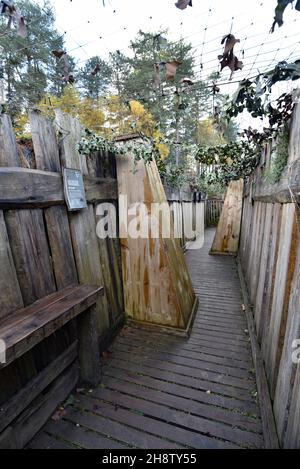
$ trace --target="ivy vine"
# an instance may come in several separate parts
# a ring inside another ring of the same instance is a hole
[[[197,162],[207,165],[212,165],[216,179],[222,183],[228,184],[232,180],[237,180],[241,178],[245,178],[249,176],[259,163],[260,153],[256,145],[244,141],[209,147],[199,146],[195,158]]]
[[[160,165],[161,159],[158,151],[153,140],[141,134],[139,140],[130,141],[123,144],[118,144],[114,141],[110,141],[86,129],[85,131],[85,135],[76,146],[77,151],[81,154],[88,156],[98,151],[106,151],[114,153],[117,156],[122,156],[130,154],[133,154],[135,164],[142,159],[147,164],[154,160],[158,161],[158,165]]]

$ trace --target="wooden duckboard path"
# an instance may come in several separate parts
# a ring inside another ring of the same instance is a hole
[[[186,339],[155,332],[149,332],[131,325],[124,327],[104,357],[103,378],[101,385],[93,390],[78,390],[58,421],[51,419],[29,445],[30,448],[142,448],[146,449],[171,448],[264,448],[260,412],[255,395],[256,386],[245,315],[242,309],[242,295],[235,260],[229,257],[209,256],[208,252],[212,242],[214,229],[206,230],[205,243],[202,249],[188,251],[186,255],[195,290],[201,299],[190,338]]]

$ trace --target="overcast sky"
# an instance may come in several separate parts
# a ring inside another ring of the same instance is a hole
[[[244,63],[244,69],[234,74],[233,81],[252,76],[271,68],[280,60],[294,60],[300,57],[300,13],[288,6],[284,15],[284,25],[273,33],[269,34],[273,19],[276,0],[250,0],[246,1],[236,0],[193,0],[193,7],[188,7],[182,11],[175,7],[175,0],[105,0],[105,8],[102,0],[51,0],[56,12],[58,30],[65,33],[67,51],[76,58],[80,67],[90,57],[96,55],[107,58],[109,53],[118,49],[129,54],[128,45],[139,29],[148,32],[155,32],[168,28],[168,38],[174,42],[182,37],[191,42],[196,63],[195,72],[200,79],[200,64],[203,63],[202,78],[219,69],[218,54],[222,52],[221,40],[223,36],[231,32],[241,41],[235,48],[236,54]],[[228,68],[221,73],[220,81],[226,83],[231,75]],[[225,85],[221,90],[230,93],[236,90],[237,84]],[[284,92],[288,86],[284,84],[280,87]]]

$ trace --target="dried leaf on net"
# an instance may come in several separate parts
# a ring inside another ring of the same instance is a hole
[[[182,10],[186,9],[188,5],[192,7],[192,0],[178,0],[175,4],[176,7]]]
[[[278,3],[275,9],[275,13],[274,20],[273,24],[272,24],[270,32],[273,33],[275,29],[276,23],[280,28],[283,24],[283,15],[285,10],[288,5],[289,4],[293,4],[294,0],[277,0]],[[297,0],[297,1],[295,6],[296,10],[300,11],[300,0]]]
[[[228,34],[222,38],[221,44],[223,44],[225,43],[223,55],[225,55],[229,52],[232,51],[235,45],[240,42],[240,39],[236,39],[234,35],[232,34]]]
[[[24,18],[18,9],[10,2],[5,0],[1,0],[1,4],[0,2],[1,7],[0,14],[3,15],[1,14],[8,16],[8,17],[7,29],[11,29],[10,28],[13,23],[16,29],[17,29],[17,33],[20,37],[25,38],[27,37],[27,29],[26,24]]]
[[[58,59],[58,62],[63,61],[63,79],[68,83],[73,84],[75,81],[74,75],[70,74],[70,65],[66,51],[56,50],[52,50],[52,54]]]
[[[166,67],[166,79],[169,80],[174,80],[174,79],[176,75],[177,69],[182,63],[182,62],[177,60],[173,60],[165,63]]]
[[[234,47],[240,40],[235,38],[235,35],[229,34],[222,38],[221,44],[224,44],[224,49],[223,54],[218,56],[220,62],[221,68],[221,72],[225,67],[229,67],[232,73],[238,70],[242,70],[243,66],[243,62],[236,57],[234,53]]]
[[[242,61],[239,61],[237,57],[231,52],[225,56],[218,56],[219,60],[220,60],[221,70],[222,71],[225,67],[229,67],[229,69],[233,72],[238,70],[242,70],[243,66],[244,66]]]
[[[57,50],[52,50],[52,54],[57,58],[59,59],[63,57],[62,56],[67,52],[63,51]]]

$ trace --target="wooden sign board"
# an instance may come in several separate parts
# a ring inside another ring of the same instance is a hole
[[[65,197],[67,205],[69,211],[74,211],[83,209],[88,207],[87,206],[85,191],[83,179],[81,171],[76,169],[64,168],[63,173],[64,185],[64,189]]]

